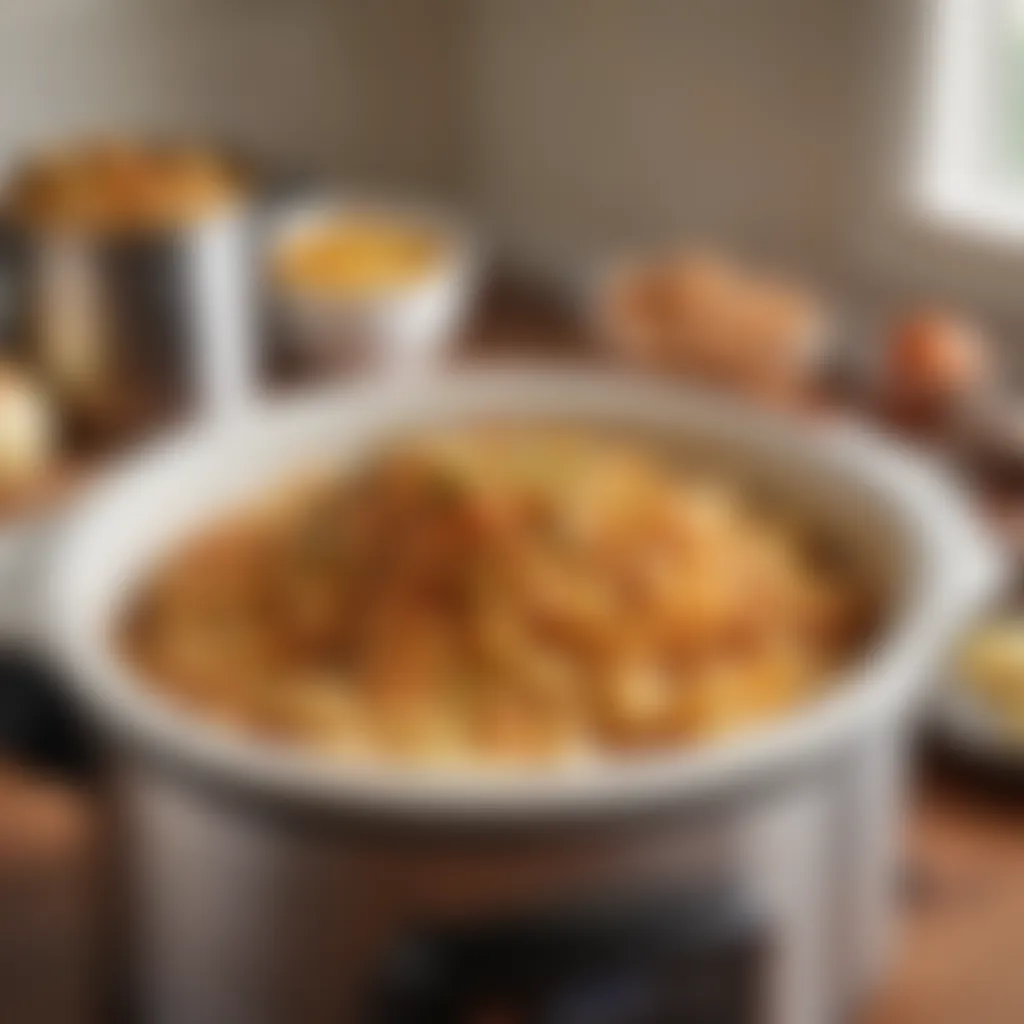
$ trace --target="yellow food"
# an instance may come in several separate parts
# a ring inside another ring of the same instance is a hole
[[[54,457],[56,436],[55,416],[45,394],[35,381],[12,365],[0,364],[0,494],[5,496],[22,489],[41,476]]]
[[[864,594],[796,525],[752,503],[737,488],[635,443],[558,429],[505,426],[446,432],[396,444],[359,468],[283,485],[267,498],[229,516],[175,552],[134,597],[123,624],[122,643],[143,677],[163,693],[247,731],[343,756],[425,762],[542,764],[614,753],[679,747],[735,731],[792,709],[822,690],[828,673],[848,656],[866,624]]]
[[[997,715],[1009,732],[1024,738],[1024,619],[1011,617],[992,621],[980,627],[968,640],[961,657],[961,676],[970,691],[977,695],[991,711]]]
[[[203,150],[190,147],[119,142],[99,142],[73,146],[39,156],[15,179],[8,197],[8,209],[16,220],[38,230],[120,232],[174,227],[198,221],[237,200],[243,188],[238,175],[218,158]]]
[[[274,261],[277,280],[290,290],[340,297],[360,297],[410,284],[429,274],[437,265],[443,254],[443,245],[435,234],[425,229],[381,218],[340,215],[303,229],[282,243]]]
[[[823,328],[822,311],[805,291],[785,281],[753,272],[736,263],[714,255],[686,252],[674,256],[654,257],[629,268],[614,277],[602,297],[600,313],[604,329],[627,356],[652,369],[695,376],[750,391],[774,392],[787,389],[803,378]]]

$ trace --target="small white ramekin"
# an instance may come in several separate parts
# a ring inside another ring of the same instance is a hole
[[[358,364],[391,371],[417,370],[439,358],[460,330],[471,307],[482,265],[476,238],[462,222],[436,208],[404,202],[323,196],[292,203],[271,219],[264,231],[262,253],[272,317],[280,344],[300,357],[330,364]],[[291,288],[275,279],[272,263],[284,244],[320,221],[345,217],[349,215],[425,229],[440,240],[440,254],[436,266],[415,280],[359,296],[334,295]]]

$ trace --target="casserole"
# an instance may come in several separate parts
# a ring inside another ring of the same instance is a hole
[[[352,464],[289,476],[185,542],[137,592],[120,624],[120,647],[136,672],[168,699],[275,743],[300,743],[342,761],[371,757],[478,770],[555,770],[599,757],[637,758],[654,749],[706,742],[770,719],[820,695],[834,671],[869,640],[873,602],[840,549],[713,471],[657,449],[653,440],[599,435],[559,427],[476,422],[396,439]]]
[[[369,384],[278,405],[224,424],[191,429],[163,443],[101,485],[70,518],[48,569],[45,615],[53,650],[73,679],[72,691],[108,743],[128,847],[139,983],[148,1019],[178,1023],[359,1019],[356,1003],[396,933],[421,922],[492,916],[511,906],[543,903],[566,891],[606,889],[642,880],[693,887],[721,879],[762,911],[770,965],[757,1019],[782,1024],[821,1024],[847,1011],[877,977],[883,960],[905,731],[948,634],[988,592],[997,576],[994,556],[955,491],[934,472],[861,432],[835,425],[812,433],[706,395],[637,381],[537,368],[459,373],[425,380]],[[267,750],[170,709],[135,684],[114,650],[110,627],[126,592],[176,540],[309,453],[355,454],[395,431],[490,416],[563,420],[630,429],[704,455],[769,489],[802,515],[842,533],[883,594],[884,629],[878,645],[825,698],[767,728],[715,746],[545,777],[413,774],[381,763],[329,771],[317,757]]]

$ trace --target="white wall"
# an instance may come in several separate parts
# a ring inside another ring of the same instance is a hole
[[[262,153],[363,176],[380,175],[433,185],[457,182],[501,232],[537,249],[571,248],[590,239],[702,226],[715,232],[741,225],[745,235],[819,249],[831,239],[847,182],[851,88],[860,8],[859,0],[0,0],[0,164],[40,137],[122,126],[229,134]]]
[[[821,261],[834,255],[843,231],[857,153],[863,36],[861,0],[549,0],[545,3],[467,0],[471,103],[468,109],[468,180],[479,209],[525,259],[560,264],[629,237],[664,237],[675,232],[705,233]]]
[[[867,223],[869,240],[883,236],[873,221],[872,177],[890,142],[873,131],[871,118],[902,105],[908,76],[891,72],[909,58],[893,13],[928,0],[0,0],[0,170],[37,138],[122,126],[224,135],[265,156],[359,180],[380,180],[451,193],[469,204],[502,245],[527,265],[562,273],[632,241],[705,237],[787,258],[847,284],[855,274],[875,288],[925,264],[894,246],[858,261],[858,227]]]
[[[455,155],[450,53],[453,7],[445,0],[0,0],[0,163],[7,163],[36,139],[123,126],[170,131],[224,133],[265,155],[362,176],[378,175],[436,185],[450,182]]]

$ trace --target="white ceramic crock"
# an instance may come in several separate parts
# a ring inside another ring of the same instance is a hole
[[[192,429],[150,452],[99,487],[65,528],[51,564],[47,613],[52,644],[73,679],[73,691],[111,746],[120,795],[133,891],[134,935],[144,1019],[172,1024],[249,1024],[359,1020],[356,999],[381,949],[409,922],[484,913],[585,888],[644,878],[692,883],[723,874],[765,913],[772,956],[762,1019],[773,1024],[821,1024],[837,1019],[878,975],[890,902],[888,887],[898,816],[903,731],[946,638],[994,583],[995,559],[957,495],[939,476],[877,440],[846,427],[787,425],[725,402],[672,388],[599,375],[519,368],[359,386],[271,408],[219,428]],[[620,426],[697,453],[758,482],[801,514],[839,533],[886,598],[886,624],[878,644],[825,699],[767,729],[711,747],[540,777],[414,775],[387,766],[342,769],[302,754],[271,751],[173,711],[134,683],[111,649],[110,626],[127,589],[168,546],[224,505],[302,461],[353,458],[387,433],[494,416]]]

